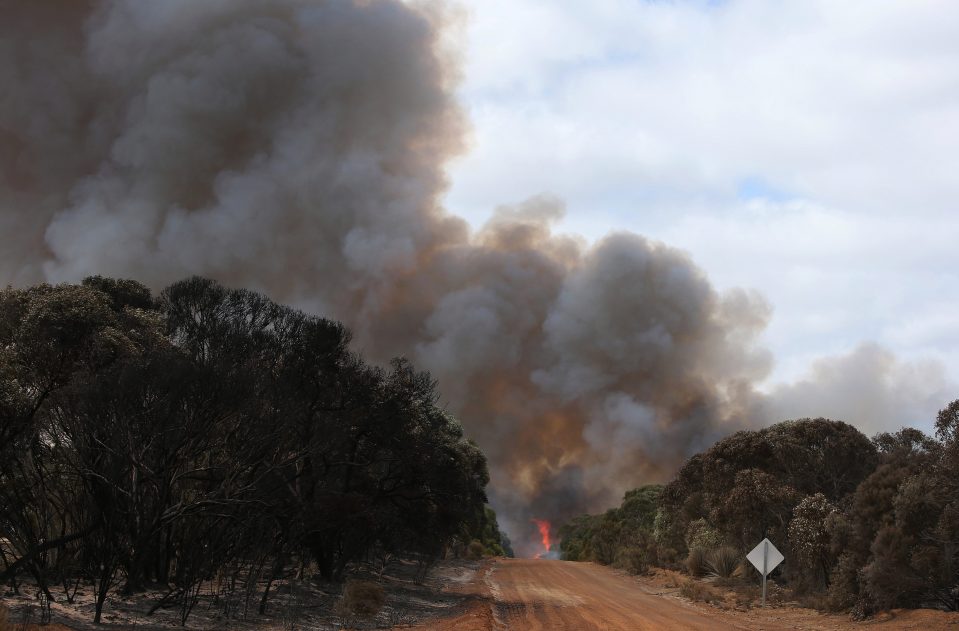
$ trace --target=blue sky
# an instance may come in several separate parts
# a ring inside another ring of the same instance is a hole
[[[911,414],[922,415],[953,386],[959,374],[959,167],[959,4],[945,1],[691,2],[480,0],[463,4],[466,20],[452,37],[463,58],[463,79],[458,93],[473,123],[471,150],[451,165],[447,206],[479,227],[497,206],[547,192],[564,200],[568,211],[560,229],[594,240],[613,230],[631,230],[687,250],[718,288],[745,287],[761,291],[774,309],[764,340],[777,359],[768,387],[801,381],[831,365],[841,373],[856,368],[846,360],[867,347],[890,353],[889,386],[912,404]]]

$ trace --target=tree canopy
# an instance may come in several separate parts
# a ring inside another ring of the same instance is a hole
[[[80,577],[93,581],[97,592],[96,621],[110,589],[140,590],[147,584],[168,586],[167,601],[181,604],[185,621],[200,581],[220,571],[272,581],[293,558],[314,564],[322,578],[340,580],[349,564],[381,552],[400,552],[433,559],[451,544],[485,528],[492,546],[499,530],[485,509],[486,459],[455,418],[439,405],[436,380],[400,357],[385,368],[371,366],[349,349],[350,333],[342,324],[278,305],[262,295],[196,277],[176,283],[156,295],[135,281],[92,277],[78,284],[0,290],[0,541],[0,575],[6,581],[28,572],[52,601],[52,587]]]
[[[688,565],[722,549],[732,548],[740,557],[764,537],[771,538],[788,559],[776,572],[777,579],[822,595],[829,608],[865,615],[882,608],[930,606],[959,610],[959,401],[952,402],[938,414],[935,439],[912,427],[868,438],[849,424],[825,419],[805,419],[782,422],[760,430],[736,432],[688,460],[659,494],[645,487],[627,493],[622,506],[602,514],[578,516],[561,528],[561,548],[565,559],[622,565],[639,540],[645,544],[645,560],[674,568],[686,556]],[[651,514],[653,543],[649,544]]]

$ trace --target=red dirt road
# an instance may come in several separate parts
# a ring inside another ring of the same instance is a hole
[[[706,615],[676,599],[664,598],[645,592],[636,580],[616,574],[605,568],[591,564],[536,560],[504,560],[492,566],[485,579],[492,598],[493,629],[518,629],[534,631],[549,631],[561,629],[590,629],[612,631],[642,631],[663,629],[717,631],[741,628],[732,626]]]
[[[640,578],[628,576],[596,564],[524,559],[499,559],[484,568],[467,584],[462,583],[451,589],[471,596],[466,607],[451,617],[433,620],[417,629],[437,631],[562,631],[745,630],[781,631],[798,629],[828,631],[859,630],[863,631],[959,629],[959,614],[925,610],[895,611],[864,622],[853,622],[846,616],[822,614],[813,610],[796,607],[783,607],[737,611],[688,601],[676,596],[677,589],[668,587],[657,577]]]

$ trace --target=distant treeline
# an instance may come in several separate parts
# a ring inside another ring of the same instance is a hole
[[[710,560],[739,559],[767,535],[787,558],[774,577],[801,592],[819,594],[825,608],[850,611],[859,616],[894,607],[930,607],[959,610],[959,401],[954,401],[937,415],[936,439],[910,427],[870,439],[846,423],[823,419],[788,421],[760,430],[737,432],[689,459],[671,482],[664,486],[646,486],[627,493],[621,506],[602,515],[583,515],[560,528],[563,558],[617,565],[634,572],[645,572],[650,566],[685,567],[693,574],[710,571]]]
[[[439,406],[435,380],[399,358],[386,369],[371,366],[349,349],[350,335],[343,325],[273,303],[255,292],[227,289],[209,279],[193,278],[170,286],[157,297],[137,282],[93,277],[80,284],[0,290],[0,580],[17,589],[19,578],[29,574],[49,599],[71,599],[81,583],[92,584],[97,595],[95,617],[98,622],[107,592],[119,587],[128,593],[157,585],[168,593],[160,605],[177,604],[185,620],[203,582],[214,577],[249,595],[264,585],[259,607],[266,606],[270,584],[291,564],[308,565],[324,579],[340,580],[350,564],[382,554],[404,553],[429,562],[453,548],[503,552],[495,516],[485,505],[488,475],[485,457],[452,416]]]

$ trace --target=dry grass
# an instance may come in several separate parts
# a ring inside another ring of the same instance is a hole
[[[665,587],[676,588],[681,586],[686,579],[678,572],[671,570],[663,570],[664,580]]]
[[[723,595],[705,583],[692,579],[686,579],[680,586],[680,594],[685,597],[696,602],[715,603],[719,603],[723,602]]]
[[[385,603],[385,593],[383,588],[380,584],[370,581],[349,580],[345,585],[342,596],[336,606],[337,613],[342,616],[356,615],[363,616],[374,616],[382,609]]]

